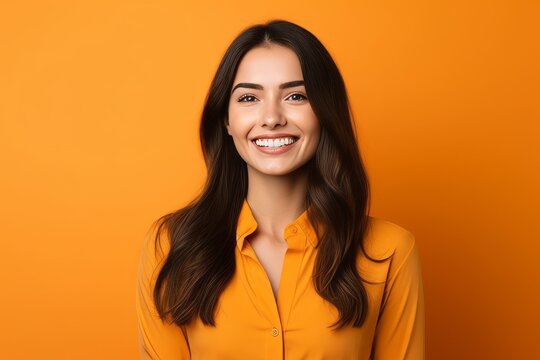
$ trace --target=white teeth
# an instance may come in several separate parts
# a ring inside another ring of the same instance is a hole
[[[256,139],[255,142],[257,146],[266,147],[280,147],[294,143],[296,141],[293,137],[289,137],[287,138],[267,139]]]

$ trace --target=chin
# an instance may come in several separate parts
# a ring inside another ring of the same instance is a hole
[[[256,171],[262,174],[272,176],[281,176],[290,175],[298,171],[303,166],[298,166],[296,167],[287,167],[265,168],[254,168]]]

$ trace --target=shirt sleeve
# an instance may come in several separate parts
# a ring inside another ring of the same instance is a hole
[[[136,306],[138,341],[138,351],[141,360],[154,359],[177,360],[190,359],[190,353],[187,338],[184,334],[184,329],[173,323],[171,324],[161,320],[157,312],[153,299],[153,290],[157,276],[169,247],[168,241],[164,241],[163,234],[156,250],[155,245],[155,224],[152,228],[148,231],[144,239],[140,254],[136,285]]]
[[[425,356],[425,321],[423,285],[419,253],[412,233],[406,231],[404,245],[396,249],[395,256],[390,267],[389,276],[385,288],[374,339],[372,355],[372,360],[423,360]]]

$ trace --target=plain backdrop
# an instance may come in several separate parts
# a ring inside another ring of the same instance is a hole
[[[330,51],[345,79],[373,192],[371,214],[396,223],[414,233],[420,251],[424,277],[428,359],[540,359],[539,331],[540,315],[540,219],[539,2],[535,1],[331,1],[197,2],[196,6],[182,1],[3,1],[0,5],[0,219],[2,232],[0,254],[0,359],[136,359],[135,278],[143,236],[154,219],[185,204],[201,190],[206,174],[198,138],[199,119],[206,93],[222,55],[235,36],[247,26],[276,18],[293,21],[313,32]]]

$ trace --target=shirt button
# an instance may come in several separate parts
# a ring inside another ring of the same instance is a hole
[[[291,232],[293,233],[297,233],[297,229],[294,225],[292,228],[291,226]]]
[[[275,337],[278,336],[279,332],[277,328],[273,327],[272,330],[271,334]]]

